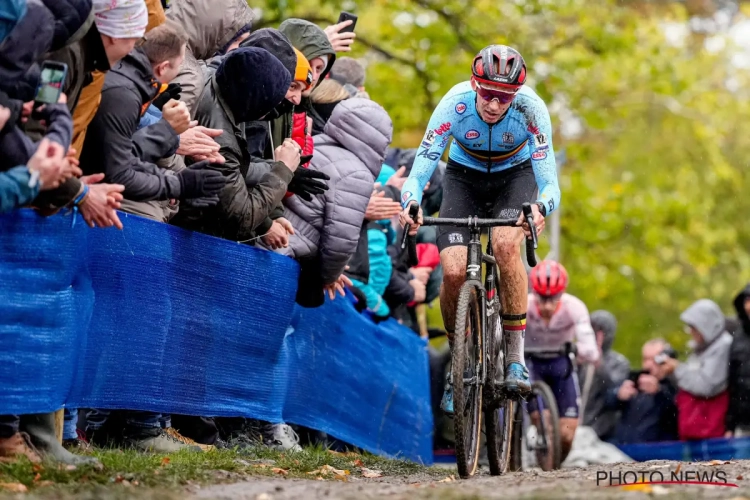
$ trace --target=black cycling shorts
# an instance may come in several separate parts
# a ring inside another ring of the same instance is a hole
[[[504,171],[490,174],[461,166],[453,161],[449,161],[443,181],[443,196],[439,216],[445,218],[467,218],[473,216],[484,218],[516,218],[520,215],[522,203],[534,201],[537,188],[536,179],[529,159],[528,161]],[[453,246],[468,246],[470,231],[465,227],[438,226],[437,231],[437,243],[440,250]]]

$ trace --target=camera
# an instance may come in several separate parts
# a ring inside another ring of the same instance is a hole
[[[676,351],[670,346],[668,346],[659,354],[654,357],[654,361],[657,365],[661,365],[665,363],[668,358],[676,359],[677,355]]]

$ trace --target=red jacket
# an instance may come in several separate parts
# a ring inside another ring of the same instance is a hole
[[[299,144],[302,149],[302,156],[312,155],[314,149],[312,137],[307,129],[307,115],[305,112],[293,113],[292,134],[292,139]],[[304,169],[309,167],[309,162],[301,165]],[[286,198],[290,197],[293,193],[287,191]]]

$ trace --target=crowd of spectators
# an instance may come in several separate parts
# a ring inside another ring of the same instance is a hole
[[[359,312],[377,322],[393,316],[417,332],[415,307],[437,296],[441,275],[433,233],[420,232],[418,267],[409,268],[396,245],[400,190],[415,158],[414,150],[390,149],[394,128],[386,110],[367,95],[365,66],[358,60],[338,55],[350,51],[356,35],[344,29],[351,21],[322,28],[303,19],[287,19],[277,28],[253,29],[254,13],[244,0],[72,0],[12,0],[3,4],[0,22],[0,212],[30,207],[43,217],[71,211],[93,228],[123,227],[118,211],[287,255],[301,262],[299,305],[316,308],[327,298],[352,301]],[[79,452],[91,446],[132,447],[143,451],[168,452],[184,449],[200,452],[214,446],[265,445],[288,450],[299,450],[298,435],[289,425],[241,418],[171,415],[143,411],[66,408],[63,445],[55,437],[55,414],[0,415],[0,461],[24,456],[35,463],[45,456],[71,465],[96,459]],[[44,63],[64,63],[67,71],[57,102],[41,103],[36,96]],[[437,208],[441,195],[439,169],[428,188],[424,204]]]
[[[737,317],[725,317],[719,305],[708,299],[697,300],[680,315],[686,334],[691,336],[688,342],[689,353],[684,362],[664,338],[649,339],[642,347],[641,370],[632,370],[624,356],[612,350],[617,320],[607,311],[597,311],[591,314],[591,321],[598,338],[602,356],[597,366],[580,368],[585,408],[582,424],[592,427],[600,439],[618,445],[681,440],[685,441],[724,437],[746,437],[750,428],[750,310],[750,284],[734,300]]]

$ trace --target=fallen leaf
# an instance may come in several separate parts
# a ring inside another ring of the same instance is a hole
[[[66,471],[73,471],[77,469],[78,468],[74,465],[67,465],[65,468]]]
[[[161,466],[163,467],[167,465],[171,462],[171,459],[168,457],[164,457],[161,462]]]
[[[32,470],[35,472],[40,472],[44,470],[44,468],[42,465],[38,464],[32,464]]]
[[[139,486],[139,483],[136,479],[132,484],[136,486]]]
[[[622,491],[634,491],[638,492],[651,493],[653,492],[653,488],[651,485],[642,483],[635,483],[621,486]]]
[[[12,492],[20,493],[24,493],[28,491],[27,487],[20,483],[0,483],[0,488]]]
[[[666,495],[670,493],[669,489],[663,486],[659,485],[653,485],[652,490],[652,494],[656,496],[662,495]]]
[[[361,469],[362,475],[363,477],[368,478],[376,478],[383,477],[382,471],[370,469],[362,467]]]
[[[34,482],[39,482],[41,479],[41,474],[39,473],[37,473],[34,478],[33,481]]]
[[[358,459],[353,462],[354,466],[360,467],[364,467],[364,463],[359,459]]]
[[[271,469],[273,473],[286,476],[289,473],[288,470],[276,467]]]
[[[739,475],[735,478],[738,480],[743,480],[743,475]]]
[[[409,487],[414,487],[416,488],[421,487],[421,483],[412,483],[414,484],[410,484]]]
[[[259,463],[261,464],[253,464],[252,467],[255,468],[267,468],[271,467],[271,464],[263,463]]]
[[[681,464],[680,462],[674,472],[674,474],[678,474],[681,469],[682,462]]]
[[[114,480],[115,483],[120,483],[124,480],[122,476],[119,475],[115,477]]]
[[[440,483],[444,483],[456,481],[453,475],[451,475],[437,482]]]

